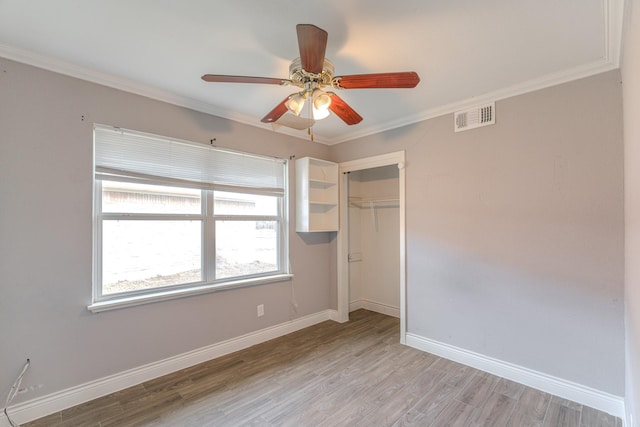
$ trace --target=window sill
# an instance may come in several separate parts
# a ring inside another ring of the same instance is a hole
[[[96,302],[88,306],[87,309],[94,313],[151,303],[201,294],[214,292],[231,289],[284,281],[291,280],[294,274],[279,274],[272,276],[232,281],[221,283],[211,284],[189,288],[184,288],[159,292],[152,294],[131,296],[104,301]]]

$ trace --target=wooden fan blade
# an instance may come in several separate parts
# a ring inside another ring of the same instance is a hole
[[[276,121],[288,111],[288,107],[284,104],[288,101],[289,97],[287,97],[271,111],[261,119],[261,122],[266,123],[272,123]]]
[[[241,76],[219,75],[210,74],[202,75],[202,80],[209,82],[234,83],[254,83],[263,84],[284,85],[290,83],[290,80],[284,79],[261,77]]]
[[[370,74],[352,75],[336,77],[337,82],[339,87],[345,89],[376,88],[414,88],[420,82],[420,78],[416,72],[396,72],[394,73],[386,73]]]
[[[362,121],[364,119],[343,100],[333,92],[327,92],[331,97],[331,103],[329,109],[345,122],[348,125],[354,125]]]
[[[296,27],[298,40],[301,63],[303,69],[310,73],[318,74],[322,72],[323,68],[328,36],[327,32],[311,24],[298,24]]]
[[[296,116],[295,114],[285,114],[273,123],[276,125],[283,126],[298,130],[302,130],[307,129],[311,127],[315,124],[315,120],[311,118],[305,117]]]

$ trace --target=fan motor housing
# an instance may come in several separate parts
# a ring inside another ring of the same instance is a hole
[[[300,58],[296,58],[291,64],[289,68],[290,79],[295,86],[304,87],[309,83],[315,83],[319,86],[330,86],[332,83],[334,72],[334,66],[332,62],[325,58],[324,60],[322,72],[318,74],[310,73],[303,69],[302,67]]]

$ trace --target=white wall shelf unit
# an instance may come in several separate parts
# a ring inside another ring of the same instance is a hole
[[[316,232],[337,231],[339,227],[338,165],[328,161],[307,157],[296,159],[296,232]]]

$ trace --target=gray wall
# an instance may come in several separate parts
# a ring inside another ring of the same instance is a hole
[[[201,142],[215,137],[219,146],[281,157],[308,155],[342,161],[406,149],[407,155],[408,331],[619,395],[624,395],[623,290],[623,215],[621,93],[617,71],[497,102],[497,125],[454,134],[451,115],[332,147],[325,147],[5,60],[0,58],[0,324],[4,342],[0,349],[0,390],[7,390],[27,357],[33,361],[26,385],[44,384],[44,388],[16,398],[15,403],[130,369],[308,314],[335,307],[335,232],[304,236],[291,231],[291,257],[298,314],[289,312],[290,281],[210,294],[96,314],[85,310],[91,299],[91,125],[95,122]],[[629,327],[632,362],[638,360],[639,327]],[[625,87],[625,101],[638,116],[637,99]],[[640,309],[640,298],[631,294],[626,312]],[[255,305],[265,303],[266,315],[256,319]],[[627,202],[638,191],[627,180]],[[639,129],[627,127],[627,147]],[[627,290],[639,277],[628,273]],[[627,380],[629,389],[637,375]]]
[[[621,396],[624,392],[623,256],[624,251],[622,106],[619,71],[614,71],[500,101],[496,105],[496,125],[454,134],[452,116],[448,115],[332,147],[332,159],[338,162],[406,149],[407,267],[408,332]]]
[[[293,281],[220,292],[95,314],[88,312],[86,307],[91,301],[92,204],[92,126],[94,122],[206,143],[215,137],[219,146],[285,158],[291,155],[327,158],[328,147],[230,121],[49,72],[0,58],[0,290],[0,336],[0,390],[7,391],[28,356],[32,363],[24,385],[45,384],[42,389],[16,397],[15,403],[54,392],[287,321],[291,318],[316,313],[330,308],[331,295],[335,293],[335,251],[326,232],[307,237],[296,234],[290,227],[291,263],[295,277]],[[297,314],[289,312],[292,282],[299,307]],[[265,304],[265,317],[256,318],[256,304]],[[295,224],[295,209],[291,209],[291,224]],[[292,161],[289,174],[293,178],[294,166]]]
[[[627,19],[624,36],[624,49],[622,73],[623,81],[624,131],[625,166],[625,224],[626,230],[625,269],[626,347],[626,412],[632,414],[636,424],[629,423],[630,426],[635,425],[640,421],[640,48],[640,0],[627,1],[628,10],[625,15]]]

